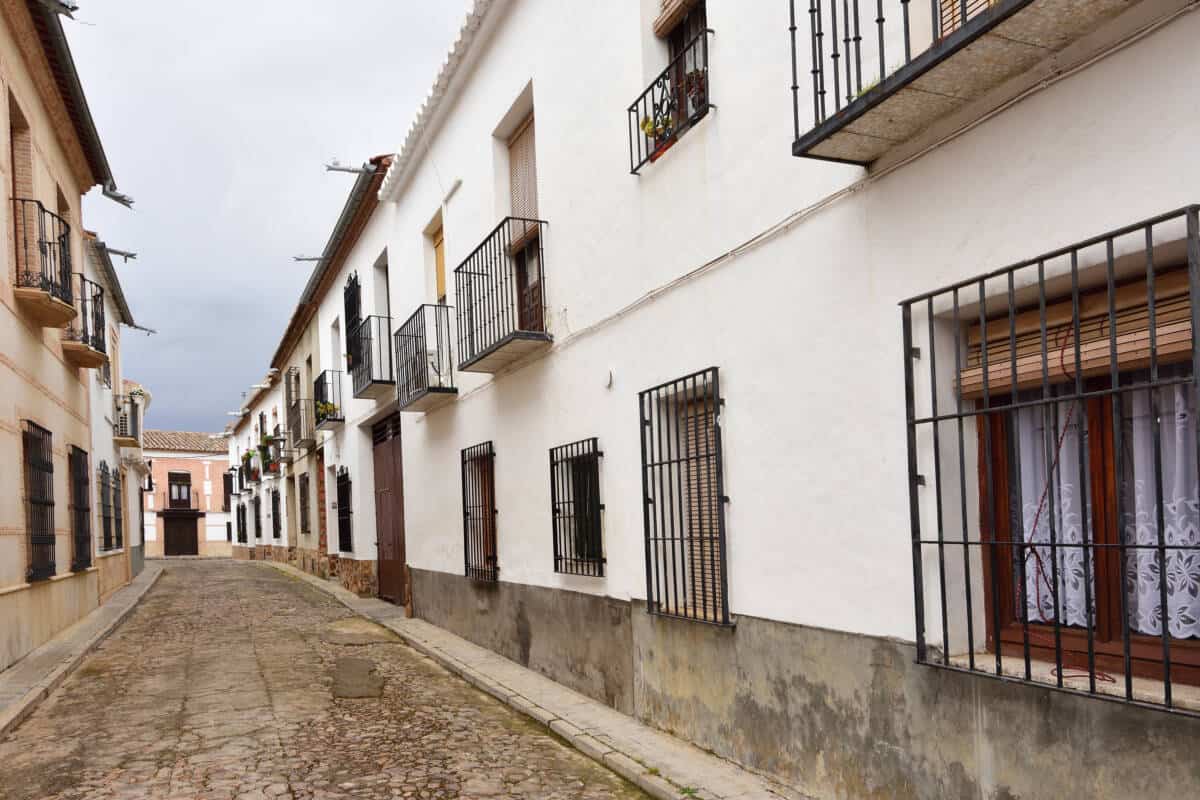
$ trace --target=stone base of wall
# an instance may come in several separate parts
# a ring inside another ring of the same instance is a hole
[[[328,557],[322,557],[316,550],[297,548],[295,554],[293,563],[298,568],[307,573],[324,579],[329,576],[329,562]]]
[[[376,596],[378,589],[376,569],[378,564],[372,560],[358,560],[342,558],[338,562],[338,578],[343,587],[360,596]]]
[[[99,602],[103,603],[115,592],[131,581],[130,561],[127,551],[123,549],[119,551],[99,554],[94,558],[94,564],[99,570]]]
[[[243,544],[234,544],[232,548],[232,558],[239,560],[252,560],[253,556],[253,549],[247,545]]]
[[[215,541],[201,540],[198,544],[198,555],[202,557],[214,558],[225,557],[230,557],[232,554],[232,545],[226,541]]]
[[[632,643],[629,602],[578,592],[508,583],[480,583],[463,576],[412,568],[410,572],[414,614],[630,715],[634,711]]]
[[[0,595],[0,662],[1,672],[36,648],[42,645],[61,631],[82,619],[98,606],[100,572],[98,567],[94,566],[85,571],[64,575],[53,580],[40,581],[13,588],[7,587]]]
[[[269,559],[274,562],[286,564],[290,562],[290,548],[278,545],[273,545],[269,547]]]

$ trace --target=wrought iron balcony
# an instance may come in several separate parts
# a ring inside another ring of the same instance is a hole
[[[314,382],[314,400],[315,426],[316,430],[330,430],[344,423],[345,419],[343,410],[341,386],[342,382],[342,372],[338,370],[327,370],[322,372]]]
[[[138,397],[131,395],[115,395],[113,424],[114,428],[114,443],[119,447],[141,448],[141,407]]]
[[[106,328],[103,287],[78,274],[79,288],[78,296],[79,314],[74,323],[65,330],[62,345],[65,359],[76,367],[97,368],[103,366],[108,360],[106,349]]]
[[[393,356],[391,349],[391,317],[373,315],[365,318],[350,332],[348,339],[348,354],[355,398],[382,399],[390,396],[394,391],[395,378]]]
[[[397,389],[399,409],[413,412],[427,412],[452,400],[458,394],[453,379],[453,359],[451,349],[450,307],[443,305],[422,305],[399,329],[394,336],[397,365]]]
[[[544,283],[542,231],[547,222],[507,216],[455,270],[458,311],[457,315],[459,371],[490,373],[494,372],[551,343],[552,338],[547,331],[544,307]]]
[[[77,314],[74,304],[69,224],[59,216],[47,210],[40,201],[14,197],[14,231],[16,251],[16,275],[15,298],[41,325],[48,327],[58,327],[71,321]]]
[[[291,449],[310,448],[315,445],[315,422],[314,403],[312,399],[299,398],[292,401],[288,409],[288,435]]]
[[[904,0],[849,3],[837,0],[790,0],[794,122],[793,155],[869,165],[892,149],[913,139],[944,118],[970,113],[965,107],[1092,32],[1137,2],[1120,0],[932,0],[927,5]],[[800,93],[803,53],[810,60],[811,98],[807,100]],[[802,106],[811,101],[813,128],[801,130]],[[987,112],[983,110],[972,119],[958,119],[957,129]]]
[[[165,515],[177,514],[188,515],[199,515],[205,512],[201,505],[201,499],[198,493],[188,484],[170,484],[169,488],[158,493],[157,501],[159,513]]]
[[[708,37],[714,32],[707,28],[686,44],[683,48],[630,106],[627,111],[629,133],[631,174],[637,174],[646,163],[655,161],[672,146],[684,133],[705,116],[710,108],[716,108],[710,102],[708,72]]]

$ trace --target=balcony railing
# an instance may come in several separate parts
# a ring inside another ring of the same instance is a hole
[[[292,401],[288,409],[288,434],[291,449],[310,448],[315,444],[315,422],[314,403],[312,399],[299,398]]]
[[[106,362],[106,326],[103,287],[79,274],[78,308],[79,313],[74,322],[64,333],[63,349],[65,357],[77,366],[90,367],[98,367]]]
[[[203,512],[200,495],[189,485],[176,484],[158,494],[158,507],[160,511],[169,514],[173,512],[197,514]]]
[[[397,365],[397,392],[399,409],[424,413],[452,399],[457,393],[453,378],[453,359],[451,348],[450,307],[443,305],[422,305],[399,329],[394,336]]]
[[[316,430],[329,430],[345,422],[341,391],[342,377],[342,372],[338,370],[326,370],[320,374],[314,383],[314,409]]]
[[[137,397],[130,395],[114,395],[114,442],[122,447],[141,447],[141,407]]]
[[[655,161],[673,145],[683,133],[705,116],[710,108],[716,108],[710,102],[708,72],[708,37],[714,32],[707,28],[690,41],[627,109],[629,133],[631,174],[637,174],[646,163]]]
[[[14,197],[14,226],[18,299],[25,300],[46,325],[57,326],[69,321],[75,316],[70,243],[70,226],[65,220],[45,208],[40,201]],[[25,297],[21,290],[27,290],[35,293]]]
[[[1110,0],[957,0],[849,2],[842,0],[790,0],[794,155],[867,165],[898,145],[914,138],[937,121],[956,112],[1088,34],[1133,3]],[[803,106],[811,104],[813,128],[802,131]],[[808,77],[802,79],[803,60],[809,61]],[[801,90],[810,83],[812,96]]]
[[[544,221],[507,216],[455,270],[458,311],[457,319],[459,371],[493,372],[550,343],[553,339],[547,332],[544,305],[544,278],[542,245]]]
[[[391,317],[373,315],[365,318],[350,332],[348,340],[349,365],[352,377],[354,396],[358,398],[381,399],[390,395],[394,390],[395,377],[393,357],[391,346]]]
[[[1200,538],[1196,533],[1200,353],[1195,344],[1200,318],[1200,206],[1189,206],[924,293],[901,302],[910,533],[918,662],[923,664],[1132,704],[1200,714],[1195,687],[1200,684]]]

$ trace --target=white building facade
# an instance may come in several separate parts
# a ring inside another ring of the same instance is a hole
[[[306,294],[324,368],[336,370],[342,417],[319,436],[331,555],[375,564],[374,581],[355,586],[410,602],[413,613],[652,724],[820,797],[937,797],[1172,796],[1197,789],[1200,547],[1194,414],[1200,260],[1193,67],[1200,22],[1190,2],[945,2],[918,10],[896,1],[845,20],[841,4],[644,1],[632,5],[480,0],[386,177],[368,219],[316,271],[326,291]]]

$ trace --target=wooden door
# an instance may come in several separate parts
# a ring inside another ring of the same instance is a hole
[[[378,591],[381,598],[400,605],[406,605],[409,600],[405,566],[404,517],[400,415],[394,414],[373,427],[373,449],[378,565]]]
[[[169,556],[198,555],[197,519],[192,517],[184,518],[165,518],[164,523],[164,555]]]

